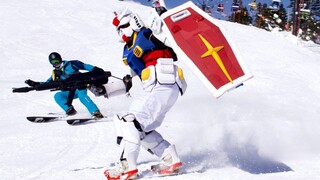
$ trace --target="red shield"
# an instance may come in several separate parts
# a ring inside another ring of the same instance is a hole
[[[234,46],[221,27],[212,21],[214,19],[205,13],[191,2],[188,2],[163,14],[162,17],[164,24],[163,30],[168,37],[171,44],[178,54],[179,57],[186,62],[186,63],[202,81],[215,96],[218,97],[229,90],[239,86],[246,80],[252,77],[243,61],[238,49]]]

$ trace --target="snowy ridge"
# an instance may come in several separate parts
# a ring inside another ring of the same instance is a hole
[[[236,90],[224,95],[219,100],[215,99],[185,65],[181,62],[188,85],[187,93],[180,98],[159,130],[165,137],[175,144],[184,164],[184,170],[192,173],[160,179],[190,180],[253,179],[265,180],[276,179],[308,179],[315,180],[320,178],[320,146],[319,142],[320,132],[319,114],[320,110],[320,49],[318,45],[298,41],[288,33],[270,32],[229,22],[220,21],[242,54],[247,65],[255,77]],[[110,163],[117,161],[119,154],[112,122],[103,122],[73,127],[62,121],[44,124],[29,123],[24,116],[44,114],[51,112],[62,113],[53,100],[54,92],[45,91],[20,94],[13,94],[11,88],[23,86],[26,79],[45,80],[51,75],[51,67],[46,58],[51,51],[58,51],[66,59],[78,59],[111,71],[113,75],[121,77],[130,72],[124,66],[121,59],[122,44],[118,42],[116,32],[111,24],[114,10],[128,6],[139,13],[143,19],[148,17],[149,8],[133,2],[94,0],[89,2],[76,0],[37,1],[33,0],[23,1],[12,0],[0,3],[0,55],[1,59],[0,74],[1,105],[0,146],[0,178],[6,180],[19,180],[44,179],[48,180],[69,179],[85,180],[90,179],[104,179],[103,172]],[[125,112],[133,99],[124,96],[107,99],[90,95],[105,115],[112,119],[116,114]],[[138,161],[141,168],[157,160],[142,149]],[[80,114],[88,113],[77,99],[73,103]],[[139,83],[135,83],[131,94],[133,98],[139,88]]]

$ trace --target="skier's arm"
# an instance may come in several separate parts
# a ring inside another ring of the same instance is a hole
[[[82,62],[78,60],[72,60],[74,61],[70,61],[72,66],[78,70],[86,70],[98,75],[99,74],[104,73],[104,70],[103,69],[96,66],[95,66],[88,64]]]
[[[159,6],[161,7],[155,7],[151,12],[147,21],[147,26],[152,32],[155,37],[166,45],[166,46],[171,47],[171,46],[167,38],[162,29],[163,24],[160,15],[163,13],[167,11],[165,7]]]
[[[52,81],[52,77],[48,78],[45,82],[34,81],[30,79],[25,80],[25,83],[30,86],[33,87],[34,87],[41,84],[45,83],[50,82]]]
[[[72,67],[77,70],[84,70],[91,71],[93,70],[95,66],[88,64],[83,63],[82,61],[76,60],[73,60],[69,61]]]

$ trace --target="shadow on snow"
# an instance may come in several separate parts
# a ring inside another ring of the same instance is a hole
[[[263,156],[259,155],[258,150],[254,145],[249,145],[247,144],[241,147],[237,147],[236,145],[227,143],[229,145],[225,145],[222,152],[206,151],[196,152],[198,151],[193,151],[194,153],[188,155],[181,158],[184,163],[184,169],[189,172],[197,172],[201,173],[211,169],[216,169],[225,167],[230,164],[235,167],[252,174],[260,174],[275,173],[293,171],[290,167],[283,163]]]

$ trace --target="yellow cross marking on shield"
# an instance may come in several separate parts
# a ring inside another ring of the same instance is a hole
[[[211,55],[215,61],[216,61],[220,68],[231,83],[233,82],[233,81],[225,67],[218,53],[220,50],[224,48],[224,46],[220,46],[213,48],[211,44],[200,34],[198,34],[201,39],[207,48],[209,50],[200,57],[203,58]]]

